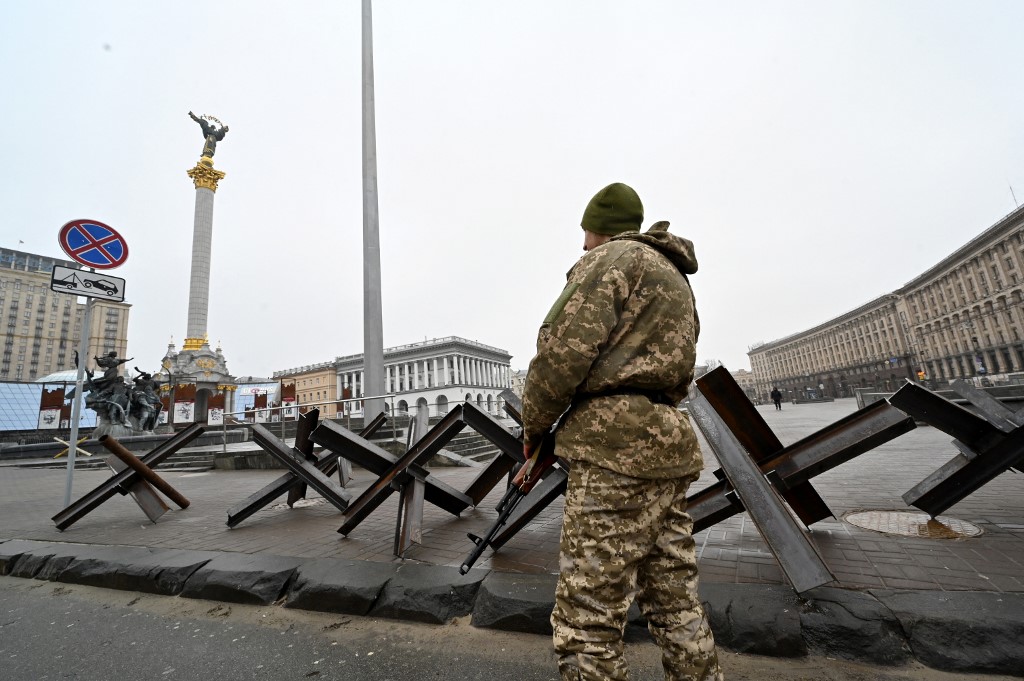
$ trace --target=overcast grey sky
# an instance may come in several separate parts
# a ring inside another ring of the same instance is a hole
[[[614,180],[634,185],[646,205],[646,226],[662,218],[695,243],[701,270],[691,278],[703,326],[697,356],[748,369],[747,347],[808,328],[900,286],[1015,209],[1009,186],[1024,200],[1024,51],[1022,2],[773,2],[376,0],[374,19],[384,336],[387,347],[455,334],[509,350],[514,368],[527,367],[540,321],[562,288],[565,273],[582,253],[581,212],[594,192]],[[184,172],[198,161],[203,137],[186,113],[212,114],[231,127],[214,160],[226,174],[215,200],[209,337],[221,343],[233,374],[261,374],[362,351],[360,1],[145,2],[9,0],[0,11],[0,136],[2,245],[63,258],[56,233],[71,218],[95,218],[117,228],[131,245],[128,263],[110,273],[128,279],[129,355],[155,371],[171,337],[180,348],[185,333],[195,188]]]

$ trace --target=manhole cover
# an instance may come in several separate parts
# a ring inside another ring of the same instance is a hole
[[[954,539],[978,536],[983,532],[981,528],[969,522],[944,516],[931,519],[927,514],[904,511],[861,511],[847,514],[844,518],[847,522],[858,527],[887,534],[903,536],[939,539]]]

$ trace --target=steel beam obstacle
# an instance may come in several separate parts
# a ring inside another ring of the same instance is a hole
[[[1021,470],[1024,466],[1024,409],[1015,412],[966,381],[958,380],[950,384],[951,389],[974,407],[977,413],[973,413],[920,385],[911,383],[904,386],[889,399],[890,403],[918,420],[926,423],[954,437],[953,444],[959,452],[950,460],[902,496],[903,500],[934,518],[1009,469]]]
[[[846,417],[787,447],[783,447],[779,440],[727,371],[721,368],[708,373],[697,381],[697,389],[803,523],[807,526],[834,515],[810,483],[810,479],[913,429],[915,424],[906,414],[882,401],[874,403]],[[741,504],[736,506],[724,469],[714,473],[720,481],[688,497],[688,508],[695,525],[694,531],[700,531],[744,510]]]
[[[105,460],[114,472],[112,477],[52,517],[58,530],[63,531],[109,499],[116,493],[123,495],[130,494],[149,519],[154,523],[169,509],[149,483],[145,481],[135,468],[130,468],[121,459],[111,455]],[[152,470],[180,449],[197,438],[205,431],[205,425],[193,424],[178,432],[136,461],[152,474]]]
[[[810,479],[913,429],[915,421],[885,402],[877,402],[787,447],[783,446],[723,366],[696,380],[696,393],[689,401],[689,410],[723,467],[716,475],[720,481],[688,497],[688,509],[694,521],[694,531],[700,531],[742,511],[747,511],[795,589],[802,592],[834,580],[807,534],[782,503],[784,499],[806,526],[834,515],[810,484]]]
[[[287,503],[290,508],[300,499],[304,499],[309,485],[305,476],[310,475],[308,468],[299,466],[300,474],[293,465],[288,472],[228,510],[227,526],[232,528],[274,501],[283,494],[287,493]],[[295,462],[300,457],[306,464],[310,464],[328,479],[337,471],[339,478],[339,483],[342,488],[347,482],[337,453],[326,451],[319,456],[314,453],[314,444],[309,436],[318,425],[319,417],[319,410],[315,408],[299,416],[294,449],[288,460]],[[378,431],[386,422],[386,416],[380,414],[360,431],[360,437],[368,438]],[[338,492],[335,498],[350,497],[347,493]],[[274,456],[275,451],[280,453],[276,446],[267,452]]]
[[[330,455],[325,455],[322,461],[312,453],[312,447],[305,434],[301,441],[297,435],[296,441],[297,447],[290,448],[262,425],[256,424],[253,428],[253,441],[285,467],[292,477],[287,479],[283,476],[269,486],[242,502],[237,512],[232,513],[235,509],[229,509],[229,527],[252,514],[259,507],[268,502],[267,497],[274,493],[274,498],[290,488],[292,484],[305,485],[313,488],[326,500],[341,511],[346,511],[353,495],[329,478],[326,470],[334,471],[329,466]],[[319,414],[318,409],[308,413],[304,428],[309,432],[311,423],[315,424]],[[300,487],[299,491],[303,496],[306,490]],[[299,499],[298,493],[292,498]],[[319,468],[322,462],[324,469]]]
[[[487,413],[471,403],[456,404],[432,429],[426,432],[400,457],[396,457],[365,439],[350,433],[329,422],[321,424],[310,436],[314,442],[379,476],[346,510],[344,523],[338,531],[346,536],[395,491],[400,493],[394,550],[395,555],[402,556],[412,544],[422,542],[422,515],[425,501],[457,516],[468,507],[478,505],[491,489],[509,473],[517,463],[523,463],[522,444]],[[470,484],[464,492],[460,492],[430,474],[424,466],[441,448],[466,427],[470,427],[496,445],[500,452]]]
[[[699,379],[688,409],[723,465],[715,474],[719,481],[687,498],[695,533],[746,510],[760,530],[794,587],[801,592],[834,579],[805,533],[782,503],[784,499],[806,526],[834,515],[810,483],[811,478],[915,428],[912,418],[881,401],[855,413],[790,446],[785,448],[725,368],[719,368]],[[548,475],[521,503],[503,531],[490,544],[497,550],[566,490],[569,464],[561,459]],[[521,424],[519,401],[506,397],[506,411]]]

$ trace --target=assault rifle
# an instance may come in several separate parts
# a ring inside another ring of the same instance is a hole
[[[517,472],[497,507],[498,517],[483,537],[470,533],[466,535],[474,542],[475,547],[460,567],[460,574],[465,575],[497,536],[501,529],[507,522],[519,503],[535,486],[540,480],[545,472],[557,461],[554,451],[554,433],[548,433]]]

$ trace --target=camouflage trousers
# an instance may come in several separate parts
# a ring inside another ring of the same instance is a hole
[[[697,592],[698,577],[691,519],[684,509],[687,489],[693,477],[662,480],[636,479],[575,459],[570,472],[560,544],[560,572],[551,624],[562,681],[618,681],[630,678],[624,658],[622,638],[629,606],[635,597],[662,652],[664,670],[668,681],[718,681],[722,679],[713,637]]]

